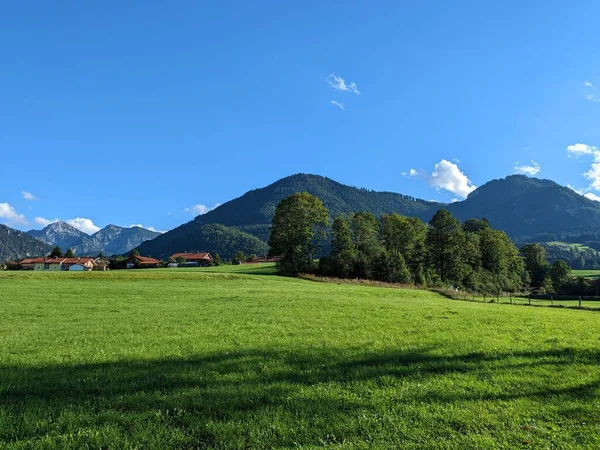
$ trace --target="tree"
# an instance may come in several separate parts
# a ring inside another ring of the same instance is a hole
[[[560,260],[555,260],[552,265],[549,272],[550,277],[553,286],[556,291],[560,291],[564,285],[570,281],[571,277],[571,270],[569,266],[564,261]]]
[[[313,270],[314,266],[313,259],[320,249],[329,223],[329,212],[323,205],[320,199],[308,193],[304,192],[291,195],[279,203],[275,211],[269,241],[269,256],[282,256],[278,264],[278,269],[282,274],[295,275]]]
[[[246,257],[245,253],[242,251],[238,250],[233,256],[231,261],[233,265],[239,265],[243,262],[245,262],[247,258]]]
[[[216,253],[213,259],[213,262],[216,267],[217,266],[223,265],[223,261],[220,255],[220,254]]]
[[[134,249],[130,251],[129,256],[130,257],[140,256],[140,254],[138,250]]]
[[[181,256],[180,256],[176,258],[175,261],[178,264],[183,264],[187,261]]]
[[[55,246],[57,247],[54,247],[50,254],[50,257],[54,258],[58,258],[63,257],[63,254],[61,249],[59,246]]]
[[[74,254],[72,250],[72,249],[68,248],[70,249],[66,249],[68,250],[66,251],[64,256],[67,258],[74,258]]]
[[[343,278],[347,278],[353,270],[356,258],[356,251],[352,237],[350,222],[346,216],[340,216],[334,219],[332,230],[332,236],[331,252],[329,264],[330,269],[333,275]]]
[[[545,250],[541,245],[536,243],[537,244],[526,244],[520,249],[524,259],[525,267],[528,272],[533,286],[537,287],[541,287],[544,280],[547,276],[549,271],[549,265],[546,260],[546,254]]]
[[[374,214],[365,212],[357,212],[351,218],[351,225],[352,233],[357,255],[355,260],[354,275],[359,278],[368,279],[372,278],[372,272],[374,260],[380,252],[381,248],[379,240],[379,222]]]
[[[461,226],[457,219],[449,212],[445,210],[439,210],[430,221],[426,239],[427,252],[429,265],[442,282],[455,282],[460,283],[464,274],[464,264],[461,251],[464,241],[464,234]]]
[[[103,253],[101,252],[99,252],[97,258],[104,259],[105,257]]]

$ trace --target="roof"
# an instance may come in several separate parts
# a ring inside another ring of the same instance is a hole
[[[94,262],[94,258],[57,258],[53,259],[43,260],[39,262],[43,262],[51,264],[70,264],[68,265],[77,264],[86,264],[89,262]]]
[[[187,260],[211,260],[212,256],[208,253],[207,252],[204,252],[200,253],[176,253],[171,256],[172,259],[183,258]]]
[[[30,259],[25,259],[20,262],[20,264],[30,264],[41,263],[45,262],[45,259],[43,258],[28,258]]]
[[[156,264],[160,263],[160,261],[156,259],[150,257],[136,256],[132,256],[126,259],[128,260],[133,259],[137,260],[140,264]]]

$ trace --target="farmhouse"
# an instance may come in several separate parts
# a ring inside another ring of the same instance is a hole
[[[38,271],[92,271],[95,265],[95,260],[92,258],[37,258],[34,262],[34,266],[33,270]]]
[[[156,259],[148,257],[138,256],[131,256],[124,260],[125,266],[127,269],[138,268],[155,268],[159,266],[160,261]]]
[[[22,270],[34,270],[36,262],[37,263],[44,263],[45,259],[43,258],[29,258],[23,260],[19,263],[21,267]]]
[[[213,259],[210,253],[204,252],[199,253],[176,253],[172,255],[170,259],[174,261],[180,258],[185,261],[179,265],[190,266],[207,266],[212,263]]]

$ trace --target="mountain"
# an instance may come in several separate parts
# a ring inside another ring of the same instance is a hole
[[[162,233],[156,232],[139,227],[126,228],[113,225],[109,225],[94,234],[85,238],[78,244],[73,249],[76,254],[83,255],[94,255],[101,252],[106,255],[123,254],[136,247],[145,241],[154,239]]]
[[[109,225],[90,236],[87,234],[64,222],[57,222],[51,224],[40,230],[32,230],[27,232],[27,234],[53,247],[58,246],[64,250],[71,248],[77,255],[86,256],[96,255],[101,252],[107,255],[122,254],[138,246],[144,241],[153,239],[161,234],[139,227],[126,228],[113,225]]]
[[[514,175],[488,182],[474,191],[464,201],[448,204],[430,202],[391,192],[377,192],[344,185],[322,176],[303,174],[296,174],[282,179],[261,189],[255,189],[151,241],[144,242],[138,249],[141,254],[162,257],[191,248],[208,251],[209,241],[205,241],[203,227],[209,224],[221,224],[229,228],[220,231],[224,233],[240,231],[258,238],[265,246],[268,239],[270,225],[277,203],[293,193],[305,191],[319,197],[334,217],[340,214],[366,210],[377,215],[394,212],[428,221],[438,209],[447,208],[462,221],[472,218],[487,218],[493,227],[504,231],[517,242],[564,240],[574,243],[573,236],[585,236],[585,242],[600,242],[600,202],[593,201],[553,181]],[[257,243],[246,238],[236,241],[239,250],[259,254],[250,250]],[[224,255],[223,250],[218,246],[209,250]]]
[[[230,257],[229,250],[241,250],[247,253],[262,254],[266,251],[257,251],[258,242],[249,238],[256,237],[261,243],[261,247],[266,249],[271,221],[278,203],[283,199],[297,192],[308,192],[320,198],[333,216],[358,211],[370,211],[377,215],[394,212],[409,216],[416,216],[428,220],[443,204],[434,202],[430,202],[391,192],[378,192],[344,185],[323,176],[304,174],[297,174],[282,179],[266,187],[250,191],[240,197],[230,201],[207,213],[162,235],[151,241],[145,242],[138,248],[139,254],[163,258],[176,252],[193,249],[218,253],[226,258]],[[219,247],[212,250],[207,246],[214,241],[205,241],[197,236],[198,232],[203,234],[203,225],[219,224],[227,226],[219,232],[229,234],[239,247],[234,249],[229,244],[227,249]],[[238,231],[245,233],[239,236]]]
[[[553,181],[528,177],[524,175],[512,175],[502,179],[492,180],[475,190],[463,201],[451,204],[446,207],[460,220],[472,218],[487,218],[493,227],[505,231],[509,236],[518,241],[545,240],[551,241],[563,236],[594,232],[600,234],[600,203],[586,198],[567,187],[562,186]]]
[[[29,257],[43,256],[51,251],[51,247],[47,244],[38,240],[23,232],[12,229],[4,225],[0,225],[0,262],[11,260],[18,260]]]
[[[64,249],[72,248],[77,245],[83,240],[89,238],[89,235],[66,223],[61,221],[52,223],[41,230],[32,230],[27,232],[27,234],[53,247],[58,246]]]

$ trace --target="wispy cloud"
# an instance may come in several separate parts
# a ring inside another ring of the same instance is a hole
[[[340,91],[345,91],[354,93],[360,96],[360,92],[357,87],[356,83],[352,82],[348,84],[346,82],[341,76],[337,76],[333,73],[331,73],[328,78],[328,82],[333,89]]]
[[[0,218],[3,222],[2,223],[13,226],[25,226],[29,225],[24,215],[17,212],[14,207],[7,203],[0,203]]]
[[[22,198],[26,200],[31,201],[38,200],[38,198],[36,197],[31,193],[27,191],[22,191]]]
[[[584,81],[584,86],[587,87],[593,87],[593,84],[592,83],[588,81]]]
[[[192,214],[195,216],[201,215],[205,214],[221,205],[220,203],[217,203],[211,207],[206,206],[201,204],[197,204],[190,207],[184,209],[184,212]]]
[[[587,100],[592,102],[596,102],[600,103],[600,98],[593,94],[588,94],[586,97]]]
[[[165,233],[167,231],[158,230],[155,228],[151,226],[145,226],[141,224],[132,224],[126,227],[127,228],[139,227],[150,231],[161,233]]]
[[[53,223],[59,222],[61,220],[59,219],[48,219],[41,217],[36,217],[33,219],[34,223],[35,223],[43,227],[45,227]]]
[[[334,100],[331,100],[331,104],[335,106],[336,106],[342,110],[345,110],[344,105]]]
[[[529,175],[530,176],[534,176],[541,172],[541,168],[538,162],[537,162],[533,160],[532,159],[531,164],[527,165],[528,164],[521,165],[517,162],[515,166],[513,168],[516,173],[520,173]]]
[[[462,198],[466,198],[468,194],[475,190],[476,186],[472,184],[471,180],[459,169],[458,165],[447,160],[443,159],[434,166],[434,169],[431,175],[426,178],[429,184],[437,189],[443,189],[452,193]]]

